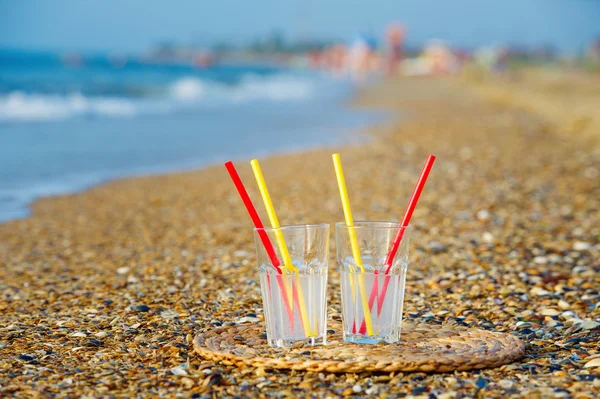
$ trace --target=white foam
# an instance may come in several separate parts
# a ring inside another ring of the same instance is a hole
[[[130,117],[136,115],[136,107],[131,101],[118,98],[87,98],[77,92],[66,96],[54,95],[28,94],[17,91],[4,96],[0,96],[0,121],[36,121],[63,120],[78,115],[90,115],[116,117]]]
[[[189,76],[177,80],[167,87],[165,95],[153,97],[132,98],[85,96],[76,92],[67,95],[49,94],[31,94],[17,91],[0,96],[0,122],[17,122],[62,120],[79,116],[89,116],[119,118],[127,118],[142,114],[169,113],[183,108],[187,109],[191,106],[236,104],[254,101],[273,101],[277,102],[305,100],[317,95],[318,78],[291,74],[280,74],[267,76],[249,75],[243,76],[237,84],[230,85]]]
[[[240,82],[235,85],[231,85],[198,79],[193,77],[186,77],[178,80],[170,86],[169,91],[172,97],[180,101],[189,102],[225,103],[230,102],[238,103],[257,100],[278,101],[285,101],[300,100],[309,98],[316,92],[315,87],[316,83],[313,78],[282,74],[278,75],[260,76],[250,74],[241,78]]]
[[[173,97],[182,101],[189,101],[196,100],[202,97],[206,90],[205,86],[201,80],[196,78],[188,77],[190,78],[183,78],[177,81],[170,86],[170,92]]]
[[[237,101],[245,101],[259,99],[282,101],[287,100],[299,100],[311,97],[315,92],[315,80],[307,77],[303,77],[290,75],[276,75],[265,78],[250,75],[242,79],[242,82],[234,93],[233,99]]]

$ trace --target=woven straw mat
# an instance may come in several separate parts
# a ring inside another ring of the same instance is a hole
[[[361,345],[344,342],[341,335],[341,325],[337,322],[332,322],[329,328],[337,332],[328,335],[328,341],[326,346],[304,347],[290,349],[270,348],[264,336],[264,330],[261,324],[212,327],[196,335],[193,342],[195,350],[202,358],[240,367],[259,367],[267,369],[284,369],[335,372],[390,372],[394,371],[409,372],[419,371],[426,372],[446,372],[498,367],[516,360],[525,354],[525,344],[518,338],[509,334],[451,325],[435,325],[420,323],[403,322],[401,341],[395,344]]]

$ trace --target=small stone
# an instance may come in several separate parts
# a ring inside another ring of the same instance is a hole
[[[591,330],[596,328],[600,326],[600,323],[592,320],[584,320],[579,323],[577,323],[579,327],[583,330]]]
[[[494,242],[494,237],[491,233],[486,231],[487,232],[484,232],[482,236],[482,240],[486,243],[488,243],[490,244]]]
[[[566,311],[562,312],[561,316],[566,319],[569,319],[578,318],[577,314],[575,312],[568,310],[570,311]]]
[[[71,336],[76,337],[86,337],[87,335],[85,333],[81,332],[76,332],[72,334],[71,335]]]
[[[547,296],[552,295],[552,293],[539,287],[533,287],[530,291],[530,292],[532,295],[541,296]]]
[[[487,382],[484,378],[480,376],[477,380],[476,382],[476,386],[481,389],[482,389],[486,388],[487,384]]]
[[[362,390],[362,388],[360,384],[355,384],[352,389],[354,393],[360,393]]]
[[[134,307],[134,311],[139,312],[148,312],[150,309],[150,307],[146,305],[139,305]]]
[[[223,380],[223,376],[218,373],[216,373],[211,375],[205,379],[202,385],[206,387],[211,387],[218,384]],[[265,386],[269,384],[268,380],[267,382],[260,383],[265,385],[262,386]]]
[[[560,301],[559,299],[558,306],[562,309],[566,309],[570,308],[571,305],[567,302],[561,299]]]
[[[560,314],[559,310],[548,308],[544,309],[543,308],[540,312],[541,315],[548,316],[556,316]]]
[[[516,329],[519,330],[527,328],[531,328],[533,325],[533,324],[529,322],[520,321],[516,323]]]
[[[431,241],[428,245],[429,251],[435,254],[440,253],[446,252],[447,248],[443,243],[435,241]]]
[[[237,320],[238,325],[239,324],[248,323],[255,323],[260,321],[260,319],[256,317],[250,317],[246,316]]]
[[[587,242],[583,242],[579,241],[573,244],[573,250],[578,251],[583,251],[587,250],[591,248],[591,244]]]
[[[250,255],[251,254],[247,251],[243,250],[238,250],[234,252],[233,255],[237,257],[246,257]]]
[[[484,209],[485,210],[479,210],[476,215],[479,220],[484,221],[489,220],[491,216],[491,215],[489,211]]]
[[[504,389],[509,389],[514,385],[513,381],[505,379],[501,379],[503,380],[498,381],[499,386],[503,388]]]
[[[128,268],[130,267],[121,267],[117,269],[117,273],[120,275],[123,275],[128,273],[130,269]]]
[[[548,263],[548,258],[544,256],[536,256],[534,259],[534,263],[542,265],[544,265]]]
[[[591,360],[586,363],[585,362],[584,368],[600,367],[600,358],[596,358]]]
[[[21,360],[25,361],[30,362],[35,360],[35,357],[29,355],[23,354],[18,356],[18,359]]]
[[[584,173],[584,177],[588,178],[589,179],[597,179],[600,174],[600,172],[597,168],[591,167],[589,167],[585,169]]]
[[[416,387],[411,390],[411,395],[417,396],[422,394],[425,393],[427,388],[422,386],[418,387]]]
[[[98,338],[103,338],[107,336],[108,334],[108,333],[104,331],[100,331],[100,332],[93,334]]]
[[[180,366],[178,366],[171,369],[171,373],[177,376],[187,376],[188,374],[186,370],[182,367]]]
[[[181,379],[181,381],[182,385],[188,389],[192,388],[195,384],[194,380],[190,378],[186,377],[185,377]]]

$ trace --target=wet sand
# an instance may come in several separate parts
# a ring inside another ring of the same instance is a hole
[[[330,153],[340,151],[356,220],[399,220],[427,154],[434,153],[438,158],[415,214],[405,308],[406,318],[433,323],[452,322],[516,334],[529,344],[523,360],[497,369],[445,374],[321,374],[240,369],[204,361],[193,354],[191,342],[195,332],[212,324],[235,322],[250,312],[263,318],[250,221],[225,169],[219,165],[196,172],[115,181],[75,195],[38,200],[29,219],[0,224],[0,331],[0,395],[22,397],[123,397],[146,396],[185,397],[309,396],[452,397],[557,397],[594,398],[600,388],[600,306],[600,149],[594,123],[584,125],[586,135],[565,129],[572,111],[568,103],[554,103],[552,111],[539,111],[553,98],[525,77],[508,87],[500,80],[450,79],[393,79],[366,90],[356,101],[359,106],[385,108],[398,115],[397,121],[371,128],[372,139],[368,144],[271,157],[261,163],[281,224],[335,222],[343,219]],[[329,288],[329,318],[340,318],[339,278],[332,261]],[[263,218],[267,220],[248,162],[236,164]],[[579,102],[583,96],[576,83],[563,89]],[[492,93],[504,92],[501,102]],[[539,94],[526,98],[522,92]]]

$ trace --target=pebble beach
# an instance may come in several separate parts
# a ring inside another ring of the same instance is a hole
[[[433,79],[389,78],[363,90],[353,106],[386,110],[393,118],[358,133],[361,144],[277,155],[259,160],[281,224],[333,223],[344,220],[330,154],[340,152],[355,220],[400,221],[426,156],[431,152],[438,157],[411,222],[413,227],[404,311],[404,317],[414,323],[453,324],[516,335],[527,344],[525,356],[516,362],[493,369],[446,373],[320,373],[242,368],[204,360],[194,353],[192,342],[197,332],[221,325],[264,323],[251,221],[223,165],[192,172],[113,181],[74,195],[44,198],[32,205],[32,217],[0,224],[0,397],[120,398],[141,397],[212,398],[256,397],[507,398],[600,398],[600,116],[600,92],[597,77],[525,73],[506,77],[469,76]],[[332,231],[328,296],[328,319],[340,320],[339,274],[335,266],[335,240]],[[248,160],[236,160],[236,166],[263,220],[267,220]]]

